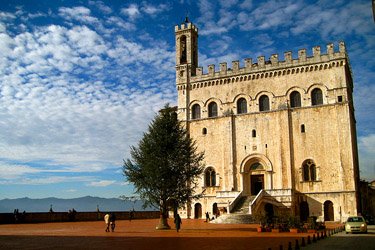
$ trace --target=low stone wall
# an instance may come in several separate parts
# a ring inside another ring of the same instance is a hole
[[[105,214],[111,212],[78,212],[74,213],[62,212],[54,212],[24,213],[20,213],[16,216],[12,213],[0,213],[0,224],[23,223],[35,223],[58,222],[81,221],[92,221],[103,220]],[[160,214],[159,211],[133,211],[133,219],[150,219],[159,218]],[[130,219],[130,212],[114,211],[117,220],[126,220]]]

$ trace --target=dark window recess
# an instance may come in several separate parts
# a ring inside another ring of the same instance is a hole
[[[290,105],[292,108],[297,107],[301,107],[301,96],[299,92],[297,91],[293,91],[290,95]]]
[[[321,89],[317,88],[316,88],[312,90],[311,95],[312,106],[319,105],[323,104],[323,95]]]
[[[265,148],[269,147],[267,146],[269,145],[265,144]]]
[[[200,106],[198,104],[194,104],[192,108],[192,119],[200,119],[200,111],[201,113]]]
[[[303,123],[301,126],[301,133],[305,133],[305,125]]]
[[[237,114],[242,114],[247,113],[247,102],[245,98],[240,98],[237,102]]]
[[[214,186],[216,186],[216,174],[215,170],[211,167],[210,167],[206,169],[205,174],[205,183],[207,187]]]
[[[302,170],[303,172],[303,180],[306,181],[316,181],[316,167],[315,163],[311,160],[306,160],[303,164]]]
[[[256,130],[252,130],[252,137],[255,138],[256,136]]]
[[[259,111],[269,111],[270,109],[269,97],[266,95],[262,95],[259,99]]]
[[[218,113],[218,108],[216,103],[215,102],[211,102],[208,106],[208,117],[217,117]]]
[[[205,135],[207,134],[207,128],[203,128],[202,130],[202,134]]]
[[[338,96],[338,101],[339,103],[343,102],[343,96]]]

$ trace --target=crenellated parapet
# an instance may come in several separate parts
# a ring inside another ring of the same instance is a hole
[[[183,23],[180,25],[176,25],[175,28],[175,32],[183,31],[189,29],[191,29],[195,31],[196,32],[198,32],[198,29],[193,23],[189,22],[187,23]]]
[[[240,67],[239,61],[233,61],[231,69],[228,67],[226,62],[220,63],[217,71],[215,65],[208,65],[208,69],[206,74],[203,73],[203,67],[197,67],[195,75],[191,77],[190,84],[198,83],[207,81],[218,80],[221,85],[220,81],[226,81],[226,83],[242,80],[249,80],[261,78],[274,77],[289,74],[301,73],[327,69],[334,67],[345,65],[347,58],[345,43],[340,41],[338,51],[335,51],[333,43],[327,44],[326,53],[322,54],[320,46],[316,46],[312,48],[312,56],[307,55],[306,49],[299,49],[297,58],[293,58],[292,52],[290,51],[284,53],[284,60],[279,60],[278,54],[272,54],[268,60],[265,60],[265,56],[259,56],[255,62],[250,58],[246,58],[244,61],[244,67]],[[180,82],[183,86],[187,82]]]

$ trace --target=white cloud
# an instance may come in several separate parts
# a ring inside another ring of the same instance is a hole
[[[94,5],[95,6],[105,14],[111,14],[113,11],[112,10],[109,6],[105,5],[103,1],[89,1],[90,6],[91,5]]]
[[[126,16],[127,16],[132,20],[136,19],[140,14],[139,6],[135,4],[130,4],[127,8],[123,8],[121,9],[121,13],[125,15]]]
[[[127,153],[130,145],[135,145],[155,113],[167,102],[174,103],[176,98],[173,81],[174,53],[167,50],[164,43],[153,43],[151,47],[132,42],[119,35],[117,40],[107,39],[106,32],[85,26],[72,25],[68,27],[57,25],[48,25],[14,35],[2,34],[1,44],[0,73],[0,152],[1,157],[9,161],[32,161],[45,160],[49,171],[74,172],[100,172],[106,169],[122,165],[122,159],[128,157]],[[60,8],[60,13],[83,15],[90,15],[88,8]],[[25,167],[23,171],[30,170],[36,174],[45,172]],[[43,181],[34,179],[33,183]]]
[[[0,162],[0,179],[12,179],[17,178],[26,174],[38,173],[41,171],[40,170],[24,165],[17,165],[9,164],[2,162]]]
[[[95,181],[91,182],[88,184],[87,185],[87,186],[98,187],[105,187],[111,185],[115,183],[115,181],[109,180],[103,180],[99,181]]]
[[[142,7],[141,10],[143,12],[149,15],[155,15],[165,11],[169,9],[169,6],[166,4],[152,5],[148,3],[144,2]]]

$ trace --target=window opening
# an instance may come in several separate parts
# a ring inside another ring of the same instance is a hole
[[[290,105],[292,108],[297,107],[301,107],[301,96],[299,92],[297,91],[293,91],[290,95]]]
[[[237,113],[240,114],[247,113],[247,102],[245,98],[240,98],[237,102]]]
[[[200,105],[198,104],[194,104],[192,108],[192,119],[200,119],[200,115],[201,117],[200,112],[201,114]]]
[[[256,130],[252,130],[252,137],[255,138],[256,136]]]
[[[218,113],[218,111],[217,104],[215,102],[211,102],[208,106],[208,117],[217,117]]]
[[[216,186],[216,174],[215,170],[211,167],[210,167],[206,169],[205,174],[205,182],[206,186]]]
[[[319,105],[323,104],[323,97],[321,89],[317,88],[315,88],[311,93],[312,106]]]
[[[259,99],[259,111],[269,111],[270,109],[269,101],[269,97],[266,95],[262,95]]]
[[[316,167],[315,163],[311,160],[308,160],[303,163],[303,180],[306,181],[316,181]]]

